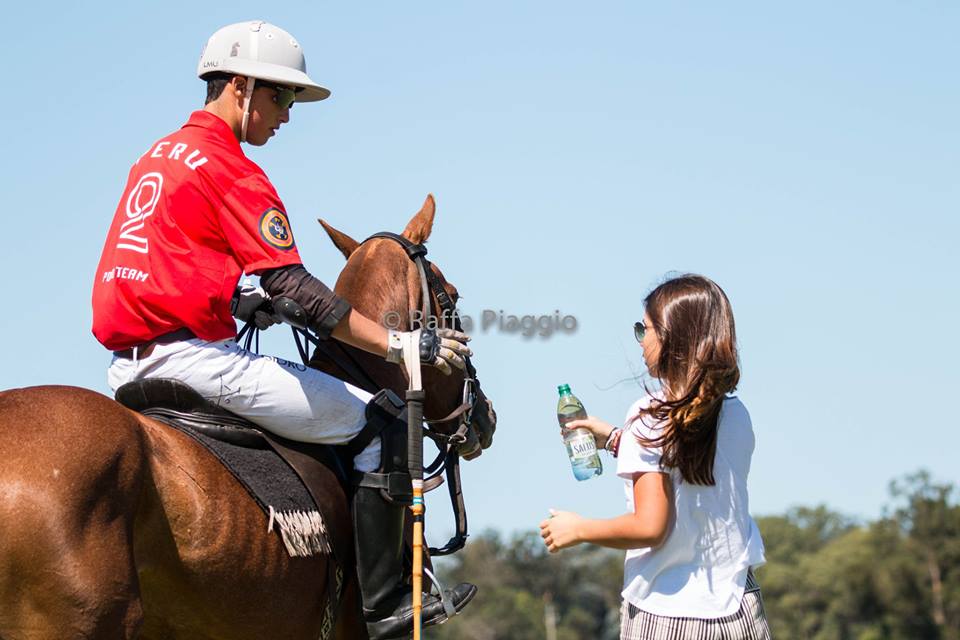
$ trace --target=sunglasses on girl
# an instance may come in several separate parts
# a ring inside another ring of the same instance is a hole
[[[642,342],[646,331],[646,327],[642,321],[640,322],[635,322],[634,327],[634,331],[635,337],[638,342]]]
[[[271,99],[279,106],[280,110],[290,108],[295,101],[296,95],[296,89],[291,87],[270,83],[258,80],[256,86],[257,88],[262,87],[274,90],[275,94]]]

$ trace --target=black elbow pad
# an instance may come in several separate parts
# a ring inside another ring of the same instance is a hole
[[[347,315],[351,308],[350,304],[344,299],[338,296],[318,279],[313,276],[301,265],[292,265],[265,271],[260,276],[261,287],[273,298],[287,297],[299,304],[307,313],[307,324],[322,339],[328,339],[336,325]]]

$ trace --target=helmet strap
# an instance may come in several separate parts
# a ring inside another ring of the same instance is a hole
[[[249,111],[252,95],[254,89],[255,79],[248,76],[247,79],[244,99],[240,142],[246,142],[246,138],[249,119]]]

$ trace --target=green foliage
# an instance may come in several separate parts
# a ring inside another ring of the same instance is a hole
[[[471,640],[541,640],[547,636],[545,620],[548,602],[555,612],[557,640],[579,640],[583,638],[613,639],[618,637],[619,586],[622,579],[622,553],[590,546],[582,546],[554,555],[548,554],[538,534],[531,532],[518,536],[505,543],[496,532],[487,531],[471,540],[465,550],[439,567],[445,583],[474,582],[480,588],[476,600],[452,623],[431,632],[432,637]]]
[[[891,483],[891,504],[883,517],[872,523],[859,523],[822,507],[792,509],[784,515],[756,518],[766,546],[767,564],[757,572],[773,637],[782,640],[960,640],[960,507],[955,503],[953,486],[934,483],[924,471]],[[556,640],[615,640],[619,635],[619,596],[624,553],[585,545],[550,555],[534,531],[505,541],[495,532],[489,531],[473,538],[464,551],[438,565],[445,584],[471,580],[481,588],[474,602],[453,622],[428,632],[430,638],[474,640],[540,640],[551,637],[547,630],[548,619],[554,621]]]

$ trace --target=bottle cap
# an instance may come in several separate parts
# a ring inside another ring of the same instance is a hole
[[[572,393],[568,384],[561,384],[563,385],[558,385],[558,391],[561,396],[564,395],[568,395]]]

